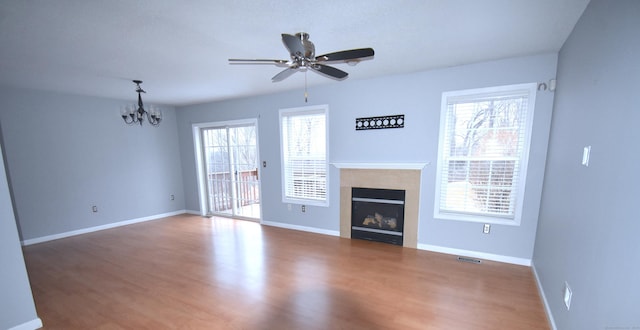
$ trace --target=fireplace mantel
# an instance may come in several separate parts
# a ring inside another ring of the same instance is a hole
[[[428,165],[430,165],[430,162],[412,163],[369,163],[341,162],[335,162],[330,164],[339,169],[387,169],[410,170],[421,170]]]

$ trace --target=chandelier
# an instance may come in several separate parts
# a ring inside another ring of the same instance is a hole
[[[135,104],[131,104],[121,107],[121,115],[125,123],[130,125],[133,124],[138,123],[142,126],[145,116],[150,124],[154,126],[158,126],[162,119],[162,114],[159,108],[152,106],[148,106],[148,111],[144,109],[143,102],[141,98],[141,93],[147,93],[139,85],[143,82],[140,80],[132,80],[136,85],[136,91],[138,94],[138,101],[137,108]]]

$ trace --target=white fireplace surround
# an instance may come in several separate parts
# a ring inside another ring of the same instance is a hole
[[[340,170],[340,237],[351,238],[351,209],[352,195],[352,187],[405,190],[404,238],[403,247],[417,248],[418,225],[419,215],[420,186],[422,170],[429,162],[419,163],[360,163],[339,162],[331,164]]]

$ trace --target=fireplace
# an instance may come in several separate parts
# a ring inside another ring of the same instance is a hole
[[[420,196],[421,172],[428,163],[406,164],[395,163],[391,164],[347,163],[333,163],[333,165],[340,169],[340,237],[352,239],[352,187],[367,187],[379,189],[405,190],[405,197],[403,227],[403,247],[417,248],[418,242],[418,227]]]
[[[404,218],[405,190],[387,189],[377,189],[352,187],[351,224],[351,238],[361,239],[393,244],[402,246],[404,238]]]

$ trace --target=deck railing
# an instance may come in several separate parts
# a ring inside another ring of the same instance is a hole
[[[210,205],[215,212],[224,212],[233,209],[234,200],[233,199],[233,191],[235,187],[237,198],[235,202],[235,207],[241,207],[260,203],[259,197],[258,176],[258,169],[241,171],[236,172],[236,179],[234,180],[229,172],[208,173],[209,186],[209,195]]]

